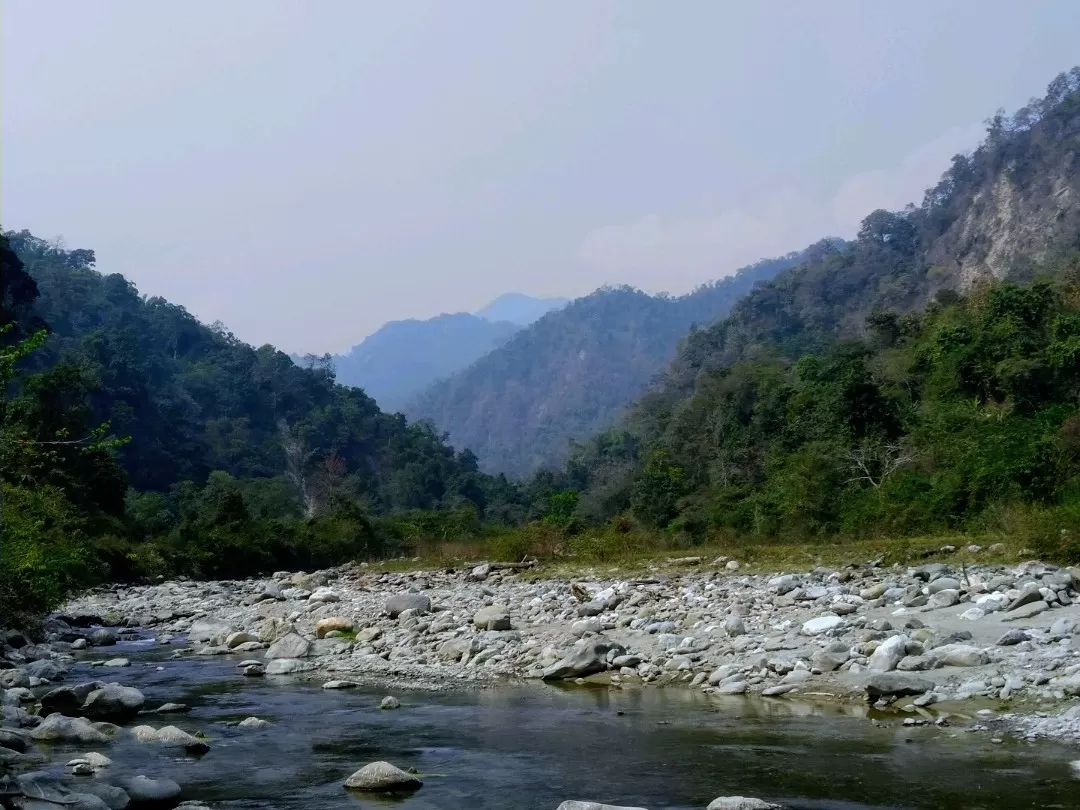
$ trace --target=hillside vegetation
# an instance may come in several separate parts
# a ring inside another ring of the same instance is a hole
[[[853,244],[819,253],[739,300],[728,317],[690,335],[658,385],[635,406],[625,422],[579,450],[561,475],[563,485],[578,493],[577,516],[593,523],[624,514],[688,543],[716,537],[801,538],[889,535],[1009,527],[1045,544],[1070,543],[1080,512],[1077,451],[1080,339],[1080,166],[1080,69],[1054,80],[1047,94],[1011,118],[991,118],[985,143],[969,157],[960,157],[918,208],[869,214]]]
[[[727,311],[738,297],[752,289],[754,285],[801,261],[802,253],[761,262],[682,297],[652,296],[628,287],[604,288],[546,315],[470,367],[432,387],[404,408],[409,417],[429,421],[447,434],[453,446],[470,448],[478,455],[485,471],[523,477],[546,465],[556,465],[566,458],[573,440],[585,439],[610,425],[673,357],[677,346],[694,324],[706,324]]]
[[[518,487],[479,472],[474,454],[454,451],[430,427],[382,412],[363,391],[337,384],[328,366],[303,369],[271,346],[251,348],[220,327],[204,326],[178,305],[141,295],[123,276],[97,273],[92,250],[66,250],[23,231],[3,235],[0,407],[0,479],[3,485],[4,544],[0,551],[0,611],[33,610],[53,603],[77,583],[144,574],[238,575],[288,566],[301,568],[395,551],[408,539],[475,531],[482,521],[521,521],[530,505]]]

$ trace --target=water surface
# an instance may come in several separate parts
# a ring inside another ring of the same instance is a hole
[[[797,808],[838,809],[875,808],[1080,808],[1080,783],[1070,778],[1068,761],[1080,758],[1080,750],[1048,743],[990,742],[990,735],[967,733],[961,728],[901,728],[893,720],[881,728],[858,707],[842,708],[768,699],[712,698],[688,690],[563,688],[539,684],[451,693],[396,692],[403,708],[384,712],[377,705],[386,692],[367,690],[329,691],[276,678],[254,679],[236,675],[237,656],[162,660],[170,651],[147,645],[121,645],[134,665],[117,671],[80,665],[78,675],[113,680],[142,688],[151,706],[167,701],[188,703],[193,712],[150,721],[156,726],[170,723],[209,735],[212,750],[200,759],[167,754],[168,750],[122,739],[111,747],[117,774],[128,770],[174,778],[185,788],[185,798],[206,800],[217,807],[268,810],[358,810],[393,807],[408,810],[554,810],[565,798],[588,799],[660,810],[701,810],[717,795],[759,796]],[[344,791],[342,782],[352,771],[377,758],[420,771],[425,783],[421,790],[404,800],[374,799]],[[274,724],[265,730],[244,730],[225,724],[254,714]]]

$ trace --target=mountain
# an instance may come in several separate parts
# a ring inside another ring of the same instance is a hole
[[[408,400],[434,383],[469,365],[492,350],[504,344],[521,327],[509,321],[492,321],[469,313],[442,314],[431,319],[394,321],[387,323],[346,354],[332,358],[337,380],[341,384],[362,388],[384,411],[400,411]]]
[[[522,327],[530,325],[549,312],[564,307],[569,301],[564,298],[536,298],[520,293],[511,292],[500,296],[485,307],[475,313],[478,317],[494,322],[506,321]]]
[[[727,317],[691,334],[651,390],[629,410],[626,420],[579,450],[565,476],[580,493],[580,515],[599,521],[628,510],[649,525],[678,528],[693,536],[896,534],[989,527],[1011,519],[1014,531],[1054,527],[1054,537],[1078,521],[1043,510],[1072,509],[1080,479],[1072,435],[1078,429],[1077,394],[1080,318],[1080,67],[1052,81],[1047,93],[1008,119],[1002,113],[989,120],[986,140],[970,156],[959,156],[918,207],[869,213],[853,243],[814,253],[737,302]]]
[[[328,496],[328,478],[335,479],[334,487],[361,501],[374,514],[452,504],[471,497],[482,511],[485,501],[475,491],[487,481],[475,474],[475,460],[470,454],[456,454],[426,426],[407,423],[403,416],[384,413],[364,391],[337,384],[325,364],[301,369],[273,346],[250,347],[222,328],[203,325],[180,306],[157,297],[145,297],[122,275],[97,273],[93,250],[63,250],[24,231],[3,234],[37,289],[27,296],[26,315],[48,325],[50,334],[42,350],[30,358],[27,370],[69,377],[66,387],[84,392],[94,422],[109,422],[112,432],[131,439],[118,453],[131,487],[138,491],[169,492],[186,482],[202,485],[215,470],[239,480],[285,480],[290,509],[313,513]]]
[[[522,476],[565,459],[572,440],[589,437],[613,422],[624,407],[642,393],[653,376],[674,356],[677,345],[694,323],[705,324],[724,314],[738,297],[750,291],[754,285],[803,260],[803,254],[795,253],[745,268],[730,277],[680,297],[653,296],[628,287],[604,288],[547,314],[466,369],[431,387],[404,408],[410,418],[429,421],[448,434],[453,446],[469,448],[479,456],[484,470]],[[828,249],[829,241],[809,252]]]

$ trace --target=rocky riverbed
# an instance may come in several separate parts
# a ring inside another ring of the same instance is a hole
[[[184,635],[191,646],[175,655],[250,654],[239,670],[250,676],[296,676],[321,680],[328,689],[374,681],[417,688],[459,688],[463,682],[485,684],[514,679],[570,680],[584,678],[613,685],[686,686],[714,694],[811,695],[915,710],[980,698],[1030,711],[1080,696],[1080,571],[1031,561],[1015,567],[974,566],[955,569],[942,562],[907,568],[866,565],[771,575],[740,575],[733,564],[717,565],[689,558],[683,571],[635,579],[545,580],[484,564],[457,571],[382,573],[358,567],[240,582],[169,582],[153,586],[119,587],[89,595],[68,607],[67,620],[74,625],[105,624],[85,639],[90,645],[106,641],[120,628],[153,628],[163,643]]]
[[[150,586],[115,586],[83,596],[47,622],[43,641],[8,632],[0,671],[5,727],[0,733],[0,765],[16,774],[0,785],[0,802],[43,810],[27,801],[72,805],[72,785],[32,770],[42,762],[41,747],[59,744],[101,748],[120,736],[187,756],[204,755],[211,745],[195,731],[169,721],[184,706],[150,705],[139,689],[123,685],[130,660],[120,652],[110,659],[108,650],[140,633],[162,654],[162,670],[172,662],[225,661],[236,681],[300,680],[334,691],[377,684],[382,688],[445,690],[529,680],[580,682],[618,691],[662,687],[691,689],[707,701],[752,694],[780,701],[811,700],[868,704],[885,723],[985,729],[997,737],[1058,739],[1080,744],[1080,672],[1080,571],[1034,562],[1013,567],[928,565],[906,568],[869,564],[796,573],[745,576],[733,561],[674,560],[666,573],[637,578],[542,579],[534,572],[483,563],[459,570],[389,573],[359,566],[240,582],[167,582]],[[131,802],[175,804],[182,796],[174,782],[135,774],[105,788],[121,790]],[[414,777],[378,764],[370,773],[341,774],[357,783],[376,777],[412,784]],[[92,750],[71,759],[70,775],[90,775],[105,767]],[[94,680],[69,681],[72,663],[91,654]],[[123,804],[116,793],[77,800],[91,810]],[[401,705],[392,697],[381,704],[386,712]],[[251,717],[248,730],[265,721]]]

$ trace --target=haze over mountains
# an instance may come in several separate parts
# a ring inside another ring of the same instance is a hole
[[[331,356],[338,383],[361,388],[378,403],[382,410],[390,412],[400,411],[410,399],[438,381],[465,367],[504,343],[516,332],[552,310],[563,306],[568,302],[561,298],[536,298],[520,293],[506,293],[475,313],[444,313],[431,318],[389,321],[345,354]],[[298,365],[306,365],[308,361],[301,356],[293,356]]]
[[[545,316],[467,368],[436,384],[405,406],[408,418],[430,421],[440,430],[448,433],[451,444],[473,448],[484,470],[523,477],[546,465],[557,465],[565,458],[572,440],[587,438],[613,422],[623,408],[641,394],[653,376],[674,356],[675,350],[693,324],[704,325],[725,314],[734,302],[760,282],[799,262],[804,254],[797,253],[763,261],[681,297],[651,295],[629,287],[605,287]]]

